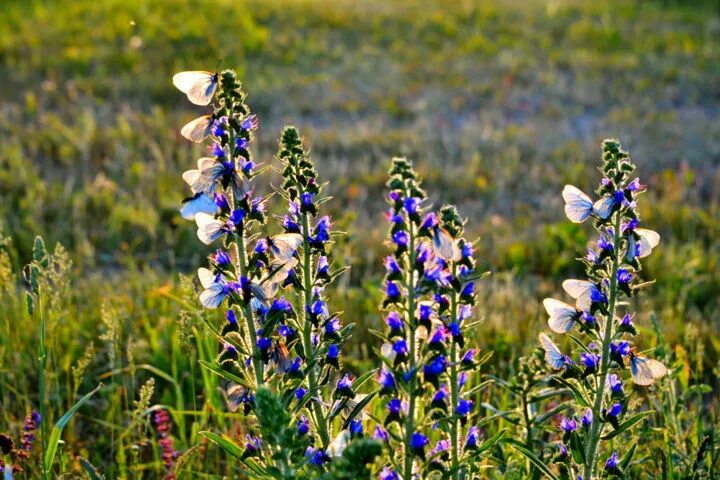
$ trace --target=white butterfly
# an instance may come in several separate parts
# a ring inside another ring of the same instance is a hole
[[[213,215],[217,212],[218,208],[213,199],[203,192],[198,192],[193,196],[184,200],[182,208],[180,210],[182,217],[188,220],[194,220],[197,214],[202,213]]]
[[[461,258],[461,251],[458,246],[456,240],[444,229],[440,227],[435,227],[432,242],[433,249],[436,256],[446,261],[459,261]]]
[[[578,310],[589,310],[592,303],[591,294],[594,290],[597,290],[596,286],[591,282],[583,280],[570,279],[564,281],[562,285],[565,291],[576,300],[576,306]]]
[[[173,82],[174,86],[187,95],[188,99],[194,104],[203,106],[209,104],[216,90],[218,83],[218,74],[205,71],[184,71],[173,76]]]
[[[636,241],[635,235],[631,234],[629,237],[626,258],[631,262],[635,257],[642,258],[647,257],[660,242],[660,235],[656,232],[652,230],[640,228],[636,228],[634,232],[639,237]]]
[[[258,300],[259,306],[256,302],[253,306],[256,310],[262,305],[269,306],[270,301],[275,297],[281,285],[287,278],[289,273],[297,264],[299,260],[291,258],[285,262],[274,261],[268,267],[268,272],[256,282],[251,282],[250,287],[254,295],[253,300]]]
[[[203,157],[198,160],[198,168],[185,171],[182,175],[183,180],[189,185],[193,193],[204,192],[213,193],[215,185],[214,181],[224,169],[222,162],[217,162],[213,157]],[[208,181],[209,177],[214,180]]]
[[[553,369],[558,370],[565,366],[565,356],[561,353],[559,349],[550,339],[546,334],[540,332],[539,337],[541,345],[545,352],[545,360]]]
[[[579,316],[579,313],[576,308],[561,301],[549,298],[543,299],[543,304],[549,316],[548,324],[553,331],[557,333],[566,333],[570,331],[575,324]]]
[[[649,386],[657,379],[661,378],[668,373],[667,367],[658,361],[647,357],[638,355],[631,352],[630,357],[630,364],[632,380],[635,384],[643,386]]]
[[[206,268],[198,268],[198,276],[202,285],[205,290],[200,294],[199,299],[201,303],[204,307],[213,309],[218,307],[223,301],[229,293],[224,280],[221,275],[216,275],[210,270]]]
[[[567,217],[574,223],[582,223],[592,214],[593,208],[593,202],[586,194],[576,187],[569,185],[565,185],[562,194],[565,204],[565,212]]]
[[[615,205],[615,201],[613,196],[608,196],[600,199],[594,203],[593,208],[593,213],[598,217],[602,219],[607,219],[610,215],[612,211],[613,206]]]
[[[230,175],[230,183],[236,198],[242,198],[249,190],[249,185],[237,172],[234,168],[228,170],[223,162],[219,162],[211,157],[203,157],[198,160],[198,169],[189,170],[184,172],[182,177],[191,188],[194,193],[200,192],[213,193],[217,185],[217,181],[226,175]]]
[[[327,448],[327,452],[330,456],[335,457],[341,457],[347,445],[350,435],[349,430],[342,430],[330,443]]]
[[[181,128],[181,134],[183,137],[196,143],[204,141],[211,132],[212,120],[209,115],[204,115],[191,121]]]
[[[296,233],[283,233],[285,234],[280,234],[268,239],[268,243],[269,247],[276,259],[285,262],[291,260],[297,250],[303,243],[303,236]]]
[[[197,232],[197,236],[204,244],[209,245],[224,233],[225,224],[207,213],[200,212],[195,215],[195,220],[198,227]]]
[[[561,193],[565,202],[565,212],[567,217],[574,223],[583,223],[592,213],[602,219],[607,219],[612,211],[615,202],[613,196],[604,197],[593,203],[589,196],[576,187],[570,185],[566,185]]]

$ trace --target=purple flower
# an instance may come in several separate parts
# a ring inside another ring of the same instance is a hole
[[[599,261],[599,257],[597,251],[591,248],[589,248],[587,252],[587,254],[585,258],[591,263],[596,265]]]
[[[386,407],[391,417],[396,417],[400,415],[402,408],[402,404],[401,400],[397,398],[393,398],[387,403]]]
[[[617,455],[617,453],[613,452],[609,458],[607,460],[605,464],[605,468],[612,473],[613,472],[618,470],[619,463]]]
[[[433,228],[438,225],[438,221],[437,217],[434,212],[430,212],[424,217],[420,228],[424,230],[429,230]]]
[[[246,215],[246,214],[245,210],[241,209],[236,209],[231,212],[229,219],[230,221],[233,225],[238,225],[242,224],[243,221]]]
[[[223,147],[217,143],[213,143],[211,150],[212,155],[219,158],[224,158],[225,154]]]
[[[618,190],[614,192],[613,197],[615,203],[618,204],[623,204],[625,199],[625,196],[623,191],[622,190]]]
[[[587,408],[581,417],[581,422],[583,426],[588,427],[592,424],[593,420],[593,413],[591,409]]]
[[[623,395],[623,387],[621,379],[615,374],[609,374],[607,378],[607,384],[610,389],[611,393],[617,395]]]
[[[214,202],[217,207],[223,210],[229,210],[230,208],[229,203],[226,196],[222,194],[215,193],[213,199],[214,197]]]
[[[340,352],[340,347],[336,344],[331,344],[328,348],[327,354],[327,358],[333,360],[337,360],[339,356]]]
[[[611,353],[616,356],[624,357],[630,354],[630,344],[626,341],[621,341],[619,342],[611,342],[610,347]]]
[[[331,458],[324,450],[320,449],[316,449],[313,447],[308,447],[306,451],[306,457],[308,457],[311,463],[317,466],[322,466],[331,460]]]
[[[399,476],[395,471],[391,470],[387,467],[383,467],[383,469],[380,473],[379,476],[379,480],[400,480]]]
[[[273,341],[269,338],[265,337],[258,337],[257,340],[256,344],[259,350],[266,351],[271,347]]]
[[[238,149],[242,150],[247,148],[248,144],[249,143],[247,139],[240,137],[239,137],[235,139],[235,148]]]
[[[398,301],[401,297],[401,293],[400,289],[396,283],[392,281],[387,281],[385,287],[387,299],[392,302]]]
[[[581,362],[586,368],[586,373],[592,373],[596,371],[600,362],[600,358],[597,354],[585,352],[581,352]]]
[[[393,343],[393,351],[398,355],[404,356],[408,354],[408,348],[406,340],[401,338],[402,339],[399,339]]]
[[[621,322],[621,326],[628,327],[633,325],[632,318],[630,315],[631,314],[625,314]]]
[[[471,297],[474,293],[474,282],[468,282],[463,288],[461,292],[460,296],[466,298]]]
[[[622,413],[623,409],[622,405],[619,403],[614,403],[607,412],[607,415],[611,417],[617,417]]]
[[[475,403],[471,400],[464,399],[460,399],[456,407],[456,411],[457,415],[461,417],[465,417],[472,409]]]
[[[412,198],[406,198],[403,203],[403,206],[406,211],[409,215],[416,215],[418,210],[419,201],[420,200],[414,197],[410,197]]]
[[[635,178],[634,180],[629,183],[626,187],[626,189],[632,192],[632,191],[636,191],[640,190],[645,187],[644,186],[640,184],[640,182],[639,178]]]
[[[612,252],[614,248],[612,242],[608,240],[605,236],[601,236],[597,242],[597,246],[602,250],[608,252]]]
[[[606,295],[600,290],[597,288],[592,288],[590,292],[590,296],[591,302],[596,303],[607,303],[608,300]]]
[[[242,121],[241,126],[242,130],[250,131],[255,130],[258,126],[258,120],[256,115],[249,115]]]
[[[392,236],[392,241],[399,247],[407,247],[409,243],[409,236],[407,232],[402,230],[395,232]]]
[[[309,432],[310,428],[310,423],[307,417],[304,414],[297,420],[296,425],[298,433],[299,436],[303,436],[307,434]]]
[[[461,360],[461,363],[466,366],[472,366],[474,362],[474,358],[476,354],[476,349],[469,349],[463,356]]]
[[[301,386],[296,389],[294,393],[295,398],[299,401],[300,400],[304,397],[307,392],[307,389]]]
[[[329,216],[323,216],[318,222],[315,227],[313,231],[313,243],[318,244],[322,244],[328,242],[330,239],[330,230],[331,224]]]
[[[404,327],[404,323],[402,319],[398,313],[394,311],[391,311],[386,318],[385,321],[388,326],[391,330],[390,335],[393,336],[401,334]]]
[[[560,429],[567,433],[573,432],[578,428],[576,420],[570,418],[564,417],[562,417],[560,424]]]
[[[283,324],[278,327],[278,334],[282,336],[287,338],[291,338],[295,336],[296,333],[294,329],[293,330],[290,326]]]
[[[237,325],[237,321],[236,316],[233,310],[227,310],[226,313],[226,319],[230,325]]]
[[[465,445],[465,449],[473,449],[477,448],[477,445],[480,434],[478,426],[471,426],[468,430]]]
[[[384,260],[384,264],[386,271],[389,275],[396,275],[401,273],[401,269],[394,256],[387,256]]]
[[[385,442],[389,442],[389,435],[387,431],[379,425],[374,428],[373,438],[380,441]]]
[[[350,421],[349,428],[352,437],[358,437],[363,435],[364,431],[362,421],[354,419]]]
[[[328,275],[329,271],[329,265],[328,260],[326,256],[321,256],[318,258],[317,275],[320,276]]]
[[[301,207],[307,208],[308,207],[312,205],[313,198],[313,194],[308,192],[304,192],[301,196]]]
[[[450,444],[448,440],[442,439],[437,442],[435,446],[430,452],[430,456],[433,456],[442,452],[448,451],[450,448]]]
[[[396,391],[397,386],[395,378],[391,372],[387,370],[383,369],[379,372],[377,380],[381,387],[381,394],[390,393]]]
[[[341,328],[341,323],[339,318],[333,318],[331,321],[326,324],[324,329],[326,335],[333,335],[337,333]]]
[[[353,398],[355,395],[352,389],[353,382],[350,378],[349,374],[345,374],[337,383],[336,388],[336,392],[339,396]]]
[[[617,274],[617,279],[620,284],[629,284],[633,279],[634,278],[634,274],[625,269],[618,269]]]
[[[415,432],[411,435],[410,442],[410,448],[417,452],[422,451],[429,444],[429,440],[426,436],[419,432]]]

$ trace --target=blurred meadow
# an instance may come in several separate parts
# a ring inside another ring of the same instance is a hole
[[[494,354],[485,372],[511,379],[518,368],[518,357],[532,353],[546,318],[541,299],[560,292],[561,280],[582,270],[578,261],[591,237],[589,226],[570,224],[563,214],[562,186],[569,182],[589,192],[596,183],[601,139],[616,136],[630,152],[649,191],[641,205],[642,223],[662,234],[662,244],[647,262],[643,277],[656,280],[638,298],[643,350],[659,345],[672,362],[676,383],[685,389],[703,382],[711,388],[693,390],[695,415],[679,419],[669,442],[693,452],[705,427],[718,427],[720,356],[720,5],[716,2],[628,1],[348,1],[124,0],[70,1],[4,0],[0,9],[0,234],[0,431],[18,431],[26,414],[37,405],[37,327],[25,307],[21,267],[30,261],[34,236],[41,234],[53,253],[48,318],[50,415],[55,419],[102,380],[106,387],[68,424],[58,456],[65,471],[81,472],[78,456],[86,458],[109,478],[152,478],[160,469],[159,454],[143,427],[140,387],[154,377],[153,403],[172,407],[179,447],[193,447],[197,432],[225,416],[217,380],[197,365],[197,360],[214,358],[216,345],[196,316],[193,274],[209,251],[195,237],[195,223],[183,221],[177,210],[187,191],[180,177],[204,152],[180,138],[179,128],[198,113],[171,84],[171,76],[180,70],[236,68],[260,121],[255,159],[272,165],[282,125],[297,125],[334,197],[326,206],[339,228],[347,232],[335,251],[341,263],[352,265],[330,297],[347,322],[357,324],[345,366],[356,373],[370,366],[377,341],[367,330],[382,325],[378,309],[386,233],[384,187],[390,157],[403,154],[414,161],[435,204],[456,203],[477,243],[482,268],[493,273],[479,283],[478,315],[485,321],[471,333],[479,347]],[[206,465],[220,463],[220,451],[198,444]]]

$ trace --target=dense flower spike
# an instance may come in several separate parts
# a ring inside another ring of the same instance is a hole
[[[542,333],[540,338],[547,362],[562,375],[558,380],[591,402],[592,407],[584,410],[579,422],[574,418],[565,417],[559,424],[564,448],[574,450],[574,455],[559,455],[556,460],[573,476],[582,472],[582,478],[593,479],[598,473],[597,463],[599,446],[604,431],[618,429],[626,416],[628,402],[621,378],[627,364],[630,368],[630,376],[635,384],[647,386],[665,375],[668,370],[661,363],[638,354],[627,339],[637,333],[630,312],[620,313],[620,308],[628,308],[629,303],[621,301],[635,294],[641,269],[640,259],[646,257],[659,244],[659,235],[654,231],[641,228],[636,208],[638,195],[645,190],[637,178],[630,177],[635,168],[628,155],[614,139],[603,142],[602,180],[597,190],[600,198],[593,202],[590,197],[575,187],[568,185],[563,191],[566,215],[572,221],[580,224],[591,217],[600,235],[595,247],[591,247],[583,260],[588,279],[574,279],[563,282],[563,289],[576,301],[574,306],[555,299],[545,299],[544,304],[549,316],[549,326],[554,333],[582,333],[589,342],[575,362]],[[630,457],[620,461],[614,451],[605,464],[605,473],[622,477],[622,465],[629,463]],[[641,419],[642,413],[632,418]],[[582,463],[573,465],[573,459]]]
[[[171,435],[172,423],[169,413],[165,410],[158,410],[153,415],[153,424],[158,436],[158,444],[160,448],[162,459],[167,473],[165,479],[172,480],[176,478],[173,469],[178,453],[174,448],[174,441]]]
[[[388,328],[380,354],[386,365],[377,375],[380,396],[386,399],[384,426],[393,433],[381,435],[394,452],[402,452],[402,457],[394,454],[390,465],[384,467],[381,478],[421,478],[432,470],[451,471],[451,478],[466,477],[472,467],[472,451],[477,448],[479,432],[471,423],[474,401],[464,396],[468,370],[479,368],[474,348],[465,350],[464,332],[471,316],[475,299],[474,283],[477,278],[472,245],[463,238],[463,222],[453,207],[443,207],[438,214],[425,211],[425,194],[410,163],[404,158],[395,158],[388,183],[390,208],[386,216],[390,224],[390,243],[395,252],[384,260],[386,270],[384,307],[388,310],[384,320]],[[429,453],[425,447],[436,441]]]

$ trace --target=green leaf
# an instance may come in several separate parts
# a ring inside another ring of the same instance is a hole
[[[246,388],[252,388],[247,381],[236,375],[230,372],[224,370],[215,364],[204,360],[199,360],[200,365],[205,368],[216,374],[222,378],[236,383],[245,387]]]
[[[655,413],[651,410],[641,412],[631,417],[618,426],[619,427],[601,438],[604,440],[610,439],[629,429],[646,417]]]
[[[576,401],[583,407],[590,407],[590,402],[586,399],[584,394],[580,388],[572,382],[569,381],[560,377],[554,377],[556,381],[557,381],[571,390]]]
[[[625,470],[627,468],[631,461],[634,455],[636,447],[637,447],[637,442],[633,442],[631,447],[623,457],[620,463],[620,468],[621,470]]]
[[[533,422],[538,425],[551,418],[557,414],[571,407],[566,403],[561,403],[561,404],[547,412],[534,418]]]
[[[88,460],[83,457],[78,457],[79,462],[91,480],[103,480],[106,478],[101,474],[100,474],[96,467],[89,462]]]
[[[526,448],[520,445],[514,443],[510,443],[510,446],[516,450],[528,459],[539,470],[552,480],[558,480],[558,479],[544,462],[538,458],[535,454]]]
[[[353,420],[376,395],[377,391],[376,391],[369,394],[359,402],[355,406],[350,412],[342,428],[348,428],[351,420]]]
[[[69,422],[78,409],[90,400],[90,398],[102,388],[103,384],[101,383],[94,389],[88,393],[75,403],[56,423],[51,432],[46,448],[44,460],[45,470],[50,472],[56,454],[62,431]]]
[[[207,431],[200,431],[199,434],[218,446],[224,450],[230,455],[234,457],[239,460],[243,460],[242,457],[244,451],[241,447],[236,444],[228,437],[219,435],[213,432]]]

